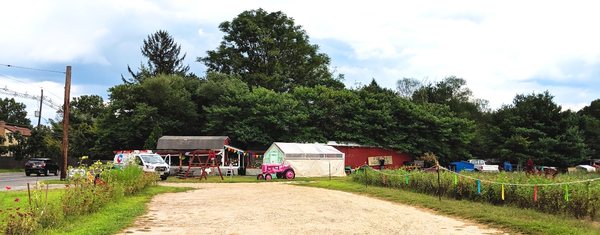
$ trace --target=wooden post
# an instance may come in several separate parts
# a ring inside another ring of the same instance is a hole
[[[27,183],[28,194],[29,204],[29,205],[31,209],[31,196],[30,187],[30,183]]]
[[[368,176],[368,166],[364,168],[365,178],[365,187],[368,187],[368,182],[367,184]]]
[[[66,179],[67,168],[68,150],[68,138],[69,124],[70,102],[70,95],[71,73],[71,65],[66,67],[65,90],[64,95],[63,118],[63,137],[62,144],[63,160],[63,164],[61,174],[61,181]]]
[[[39,114],[37,126],[39,128],[41,120],[42,112],[42,106],[43,96],[44,98],[43,93],[43,89],[41,89],[40,104],[39,110]]]
[[[440,173],[440,167],[438,162],[437,167],[437,172],[438,188],[438,196],[440,202],[441,200],[441,188]]]
[[[331,172],[330,159],[328,163],[329,171],[329,180],[331,180]]]

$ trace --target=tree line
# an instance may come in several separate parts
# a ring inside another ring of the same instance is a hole
[[[154,149],[158,138],[164,135],[225,135],[230,137],[236,146],[246,149],[266,149],[273,141],[292,142],[325,142],[331,140],[383,147],[419,156],[427,152],[435,153],[443,163],[471,158],[491,158],[516,163],[532,159],[538,164],[564,167],[574,165],[591,158],[600,158],[600,98],[578,112],[562,109],[548,92],[517,95],[511,104],[492,111],[487,106],[487,101],[475,98],[462,77],[450,76],[438,82],[425,83],[411,78],[399,79],[396,90],[382,87],[374,80],[369,84],[347,89],[343,84],[343,75],[332,72],[329,56],[319,51],[318,45],[311,44],[307,33],[289,17],[281,12],[269,12],[259,9],[243,12],[230,21],[222,22],[218,28],[225,34],[219,46],[196,60],[207,67],[206,75],[201,77],[189,72],[189,68],[183,61],[186,55],[168,32],[161,30],[149,35],[143,42],[141,53],[148,60],[136,69],[127,66],[128,75],[121,75],[123,83],[109,88],[109,99],[107,103],[98,95],[88,95],[74,98],[71,104],[70,156],[77,157],[87,155],[96,159],[112,158],[112,151],[119,149]],[[62,131],[60,120],[52,120],[50,125],[33,128],[32,137],[20,141],[22,150],[18,157],[37,156],[60,157],[60,139]],[[25,109],[11,99],[0,100],[0,119],[16,124],[31,125],[24,115],[15,116]]]

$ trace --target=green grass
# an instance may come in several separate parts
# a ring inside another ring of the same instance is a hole
[[[47,184],[68,184],[68,181],[66,181],[58,179],[52,179],[50,180],[45,180],[41,181],[42,183]]]
[[[18,169],[19,168],[15,169],[0,169],[0,173],[4,173],[19,172],[23,172],[23,169]]]
[[[84,216],[67,219],[65,223],[59,225],[55,228],[38,231],[38,234],[113,234],[118,232],[131,225],[136,218],[146,212],[146,205],[154,195],[163,193],[182,192],[192,189],[190,188],[155,186],[151,186],[135,196],[126,197],[121,200],[109,204],[101,209],[97,212]]]
[[[21,191],[4,191],[0,192],[0,210],[4,210],[10,208],[14,208],[18,207],[23,208],[28,208],[28,193],[25,189]],[[58,201],[62,193],[62,189],[52,189],[48,191],[48,202],[54,201]],[[7,213],[0,213],[0,222],[6,214]],[[19,200],[17,203],[15,200],[17,197]]]
[[[485,224],[510,232],[514,232],[532,234],[600,234],[600,223],[584,220],[578,220],[570,217],[548,214],[528,209],[523,209],[506,206],[495,206],[489,204],[443,198],[439,202],[438,197],[429,195],[394,189],[371,186],[366,187],[364,184],[353,182],[348,178],[339,178],[332,180],[323,180],[313,181],[309,183],[302,183],[299,185],[344,191],[372,197],[380,199],[414,206],[424,208],[432,209],[441,214],[472,220]]]

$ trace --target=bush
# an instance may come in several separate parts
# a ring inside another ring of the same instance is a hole
[[[80,216],[95,212],[112,201],[118,200],[126,196],[133,195],[156,183],[158,175],[144,172],[136,165],[127,166],[121,169],[113,169],[113,165],[97,162],[88,167],[81,167],[72,172],[79,172],[70,178],[59,201],[51,202],[47,201],[47,192],[42,185],[34,187],[29,198],[30,203],[28,208],[22,208],[18,207],[5,209],[2,213],[6,213],[6,217],[0,217],[4,219],[0,225],[0,229],[7,234],[33,234],[37,229],[58,226],[71,216]],[[15,199],[16,203],[21,199]]]

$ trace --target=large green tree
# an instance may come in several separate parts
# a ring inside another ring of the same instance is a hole
[[[578,113],[584,115],[588,115],[597,119],[600,119],[600,99],[598,99],[593,101],[592,101],[589,106],[586,106],[579,111]]]
[[[100,119],[98,125],[99,140],[97,148],[106,151],[120,149],[154,149],[158,138],[164,135],[199,135],[198,131],[201,124],[198,121],[198,112],[197,107],[193,100],[193,93],[198,89],[197,85],[198,79],[171,75],[159,75],[155,77],[150,77],[137,84],[121,84],[109,89],[111,102]]]
[[[243,80],[251,87],[258,86],[277,91],[288,91],[297,86],[312,86],[321,85],[342,88],[343,84],[329,72],[330,58],[325,54],[318,52],[318,45],[310,44],[308,35],[301,27],[295,24],[293,19],[280,12],[267,12],[262,9],[243,12],[231,21],[222,22],[219,26],[220,30],[225,33],[223,40],[218,48],[207,52],[207,56],[196,59],[204,63],[209,71],[214,71],[229,74],[239,74]]]
[[[397,82],[397,88],[401,95],[405,97],[410,96],[415,103],[426,104],[426,103],[444,105],[448,107],[456,116],[474,121],[475,127],[474,136],[470,142],[468,152],[476,157],[484,157],[488,155],[489,149],[493,147],[487,134],[490,130],[489,121],[489,111],[486,100],[476,98],[472,95],[472,91],[467,87],[464,79],[453,76],[449,76],[442,80],[434,83],[424,84],[416,80],[407,78],[402,79]]]
[[[415,80],[405,79],[398,81],[398,90],[407,90],[414,89],[412,96],[412,100],[418,103],[433,103],[446,105],[459,116],[472,119],[480,119],[483,112],[487,111],[487,101],[485,100],[474,98],[470,89],[466,86],[466,82],[464,79],[454,76],[450,76],[438,82],[426,85],[416,85]],[[413,87],[419,87],[416,89]]]
[[[307,142],[326,142],[330,140],[335,141],[349,141],[360,142],[362,136],[360,132],[354,127],[356,114],[362,112],[362,107],[359,96],[355,91],[344,89],[338,89],[322,86],[314,87],[301,87],[295,88],[292,94],[299,103],[297,109],[308,115],[299,132],[295,133],[299,138]]]
[[[577,114],[581,115],[581,119],[580,128],[584,131],[585,141],[590,151],[590,157],[594,159],[600,159],[600,99],[592,101],[590,105],[583,108]]]
[[[71,156],[75,157],[88,156],[94,159],[99,158],[102,153],[99,153],[95,147],[98,139],[99,139],[97,121],[105,112],[106,107],[101,96],[95,95],[83,95],[85,96],[75,97],[71,103],[70,125],[69,150]]]
[[[516,162],[524,162],[528,159],[534,160],[536,164],[564,167],[571,166],[580,162],[588,157],[588,150],[584,142],[583,133],[578,127],[579,121],[574,113],[561,111],[561,107],[553,102],[553,97],[548,91],[540,94],[516,95],[512,105],[505,106],[493,114],[492,120],[494,127],[489,133],[494,140],[496,147],[492,149],[492,156]]]
[[[25,110],[26,107],[25,104],[17,102],[12,98],[5,98],[0,100],[0,121],[4,121],[11,124],[26,126],[30,127],[31,121],[27,117],[27,113]]]
[[[279,93],[263,88],[249,89],[245,83],[235,76],[212,74],[200,90],[210,92],[212,99],[204,108],[206,115],[205,132],[210,135],[226,135],[232,138],[238,146],[254,148],[265,148],[274,141],[301,141],[301,136],[297,135],[308,116],[299,108],[299,103],[288,93]]]
[[[33,129],[31,135],[28,140],[29,146],[29,151],[31,154],[31,156],[38,157],[52,158],[58,161],[61,155],[62,131],[62,124],[51,121],[50,122],[50,126],[41,125]],[[60,126],[60,131],[53,129],[53,127],[57,127]]]
[[[166,31],[160,30],[148,36],[143,42],[141,53],[148,60],[145,66],[142,62],[140,65],[139,72],[134,72],[128,65],[128,71],[132,77],[131,79],[121,78],[125,83],[140,82],[149,77],[161,74],[166,75],[175,75],[185,76],[189,70],[189,65],[184,65],[184,61],[186,54],[181,55],[181,46],[175,42],[172,36]]]

